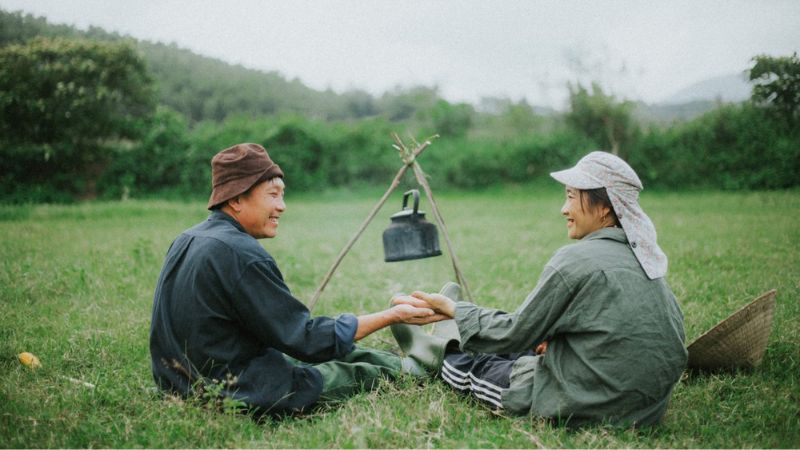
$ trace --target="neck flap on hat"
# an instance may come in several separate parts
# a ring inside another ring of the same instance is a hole
[[[621,189],[617,187],[607,187],[606,190],[633,252],[649,279],[661,278],[666,275],[668,264],[667,256],[657,244],[657,235],[653,223],[638,204],[638,190],[632,187],[628,189]]]
[[[565,185],[584,190],[604,187],[610,199],[633,253],[648,277],[652,279],[660,278],[666,275],[668,263],[666,256],[657,243],[655,227],[638,203],[639,193],[643,187],[639,178],[633,169],[623,160],[617,156],[603,151],[593,151],[582,158],[573,168],[551,173],[552,177]]]

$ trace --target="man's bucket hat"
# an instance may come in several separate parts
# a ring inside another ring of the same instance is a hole
[[[242,143],[223,150],[216,154],[212,159],[212,192],[207,207],[211,209],[245,192],[258,183],[276,177],[283,177],[283,173],[279,166],[273,162],[265,149],[261,145],[249,143]]]

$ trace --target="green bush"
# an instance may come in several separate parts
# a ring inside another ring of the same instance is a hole
[[[253,142],[264,145],[285,171],[288,186],[294,191],[314,191],[333,187],[363,185],[387,185],[401,165],[390,134],[396,131],[408,141],[404,126],[381,118],[331,123],[294,116],[252,118],[239,115],[220,123],[204,121],[191,130],[182,115],[161,107],[153,117],[140,123],[139,140],[118,142],[114,147],[82,152],[67,145],[0,144],[2,165],[0,202],[66,202],[94,191],[104,198],[114,198],[177,194],[194,198],[206,197],[210,191],[210,160],[215,153],[236,143]],[[767,112],[751,104],[723,106],[690,122],[641,131],[628,149],[628,160],[647,188],[674,189],[696,188],[749,189],[780,189],[800,186],[800,133],[775,122]],[[598,145],[583,133],[577,133],[562,125],[545,132],[475,137],[441,137],[419,159],[434,186],[471,189],[510,183],[524,183],[548,176],[550,171],[570,166]],[[104,155],[102,160],[81,160],[73,155]],[[99,177],[96,187],[90,184]]]
[[[69,143],[47,144],[38,144],[21,142],[13,143],[0,141],[0,202],[5,203],[68,203],[80,198],[92,196],[97,192],[91,182],[103,169],[102,163],[90,160],[85,156],[100,153],[100,149],[81,152]]]
[[[548,176],[550,171],[572,165],[589,150],[596,146],[585,136],[561,130],[546,134],[532,134],[500,140],[487,138],[475,139],[443,139],[436,141],[433,147],[425,156],[424,167],[428,174],[441,185],[458,188],[480,188],[494,185],[512,183],[526,183],[535,179]]]
[[[115,149],[111,163],[98,183],[105,198],[124,198],[166,190],[181,189],[188,190],[189,184],[182,176],[187,168],[185,166],[189,160],[190,142],[186,121],[183,116],[165,107],[160,107],[153,116],[144,122],[140,140],[134,144]]]
[[[676,125],[666,129],[653,129],[643,134],[631,153],[629,161],[639,174],[646,185],[668,188],[688,187],[734,189],[774,189],[794,187],[800,184],[800,133],[782,126],[764,110],[749,104],[723,106],[688,123]]]
[[[336,124],[331,126],[329,133],[332,137],[327,150],[337,155],[337,163],[329,177],[330,185],[337,186],[360,185],[384,185],[390,182],[401,165],[398,154],[392,147],[393,141],[391,136],[392,132],[401,132],[384,119],[366,119],[358,122]]]

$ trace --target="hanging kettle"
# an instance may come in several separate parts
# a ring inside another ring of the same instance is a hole
[[[405,193],[403,197],[402,210],[390,217],[391,221],[390,225],[383,233],[383,241],[385,258],[386,262],[400,261],[418,259],[441,255],[438,238],[438,232],[435,225],[425,220],[424,212],[418,211],[420,194],[418,190],[414,189]],[[407,209],[408,199],[412,194],[414,198],[413,209]]]

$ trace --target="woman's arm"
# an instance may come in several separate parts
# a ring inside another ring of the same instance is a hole
[[[468,351],[487,353],[507,353],[531,350],[549,336],[555,323],[562,317],[571,299],[571,291],[561,273],[547,265],[537,285],[515,312],[511,313],[489,308],[483,308],[468,302],[456,302],[439,294],[415,292],[410,296],[397,297],[393,300],[395,304],[403,303],[420,307],[428,306],[436,312],[446,317],[456,319],[461,337],[461,348]]]

